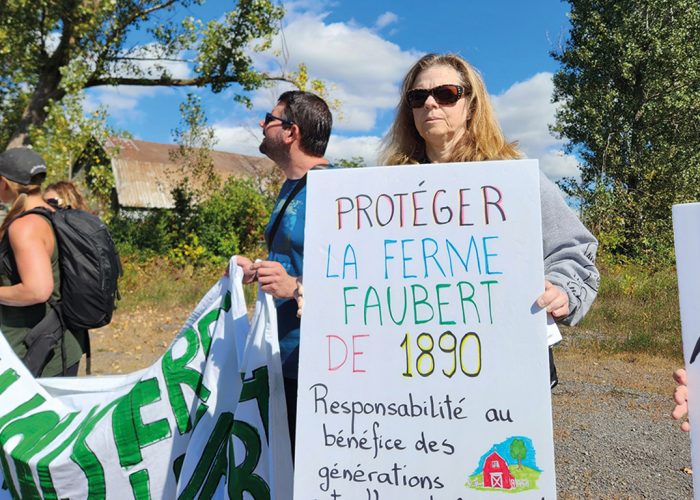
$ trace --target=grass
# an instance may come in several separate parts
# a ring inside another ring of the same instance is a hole
[[[160,310],[168,310],[182,307],[192,309],[213,285],[220,279],[224,272],[224,266],[218,265],[207,265],[199,267],[189,267],[181,268],[173,265],[166,258],[153,258],[146,260],[133,260],[122,258],[124,274],[120,280],[119,287],[122,298],[117,306],[126,310],[140,308]],[[254,304],[256,289],[255,285],[245,285],[244,291],[248,305]]]
[[[601,265],[601,284],[598,296],[587,316],[579,326],[573,327],[562,334],[573,338],[572,345],[581,349],[616,353],[624,352],[653,354],[682,361],[680,318],[676,272],[674,268],[651,270],[639,264]]]

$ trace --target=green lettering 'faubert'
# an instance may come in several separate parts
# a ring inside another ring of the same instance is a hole
[[[174,359],[172,355],[172,347],[163,355],[162,368],[169,399],[180,435],[192,429],[189,406],[186,402],[182,387],[183,384],[190,387],[197,397],[204,401],[208,399],[210,392],[202,383],[202,373],[186,366],[195,358],[199,345],[198,334],[191,327],[182,333],[182,337],[186,342],[186,351],[180,358]]]
[[[112,415],[112,424],[120,465],[124,467],[130,467],[138,464],[143,460],[141,449],[153,443],[171,437],[170,428],[167,417],[148,424],[144,424],[141,415],[141,408],[160,400],[160,390],[157,378],[151,378],[138,382],[121,400],[117,405]]]
[[[211,311],[202,317],[196,326],[197,332],[192,327],[182,332],[182,337],[187,343],[186,352],[179,358],[173,359],[171,348],[163,355],[162,368],[169,399],[179,432],[183,434],[191,429],[193,424],[190,418],[190,411],[183,394],[182,385],[189,386],[199,399],[206,402],[210,395],[210,390],[202,384],[203,373],[186,366],[195,358],[201,342],[204,355],[208,356],[211,343],[210,327],[219,317],[222,311],[230,311],[231,301],[230,293],[226,293],[220,307]]]

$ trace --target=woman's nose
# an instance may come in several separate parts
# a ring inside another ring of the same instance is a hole
[[[426,100],[424,104],[425,109],[426,108],[431,109],[439,107],[438,103],[432,95],[429,95]]]

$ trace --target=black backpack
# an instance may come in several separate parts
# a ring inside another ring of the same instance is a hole
[[[52,222],[58,246],[61,278],[61,307],[62,317],[66,327],[74,331],[101,327],[110,323],[118,295],[117,281],[122,272],[119,256],[107,226],[96,216],[82,210],[67,208],[59,208],[54,212],[41,207],[24,212],[22,216],[34,213],[44,216]]]

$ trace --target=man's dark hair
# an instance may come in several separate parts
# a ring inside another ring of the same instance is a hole
[[[300,148],[309,155],[321,158],[325,153],[332,127],[332,115],[325,101],[316,95],[302,91],[286,91],[279,97],[278,102],[285,105],[285,118],[295,123],[299,128],[301,135]]]

